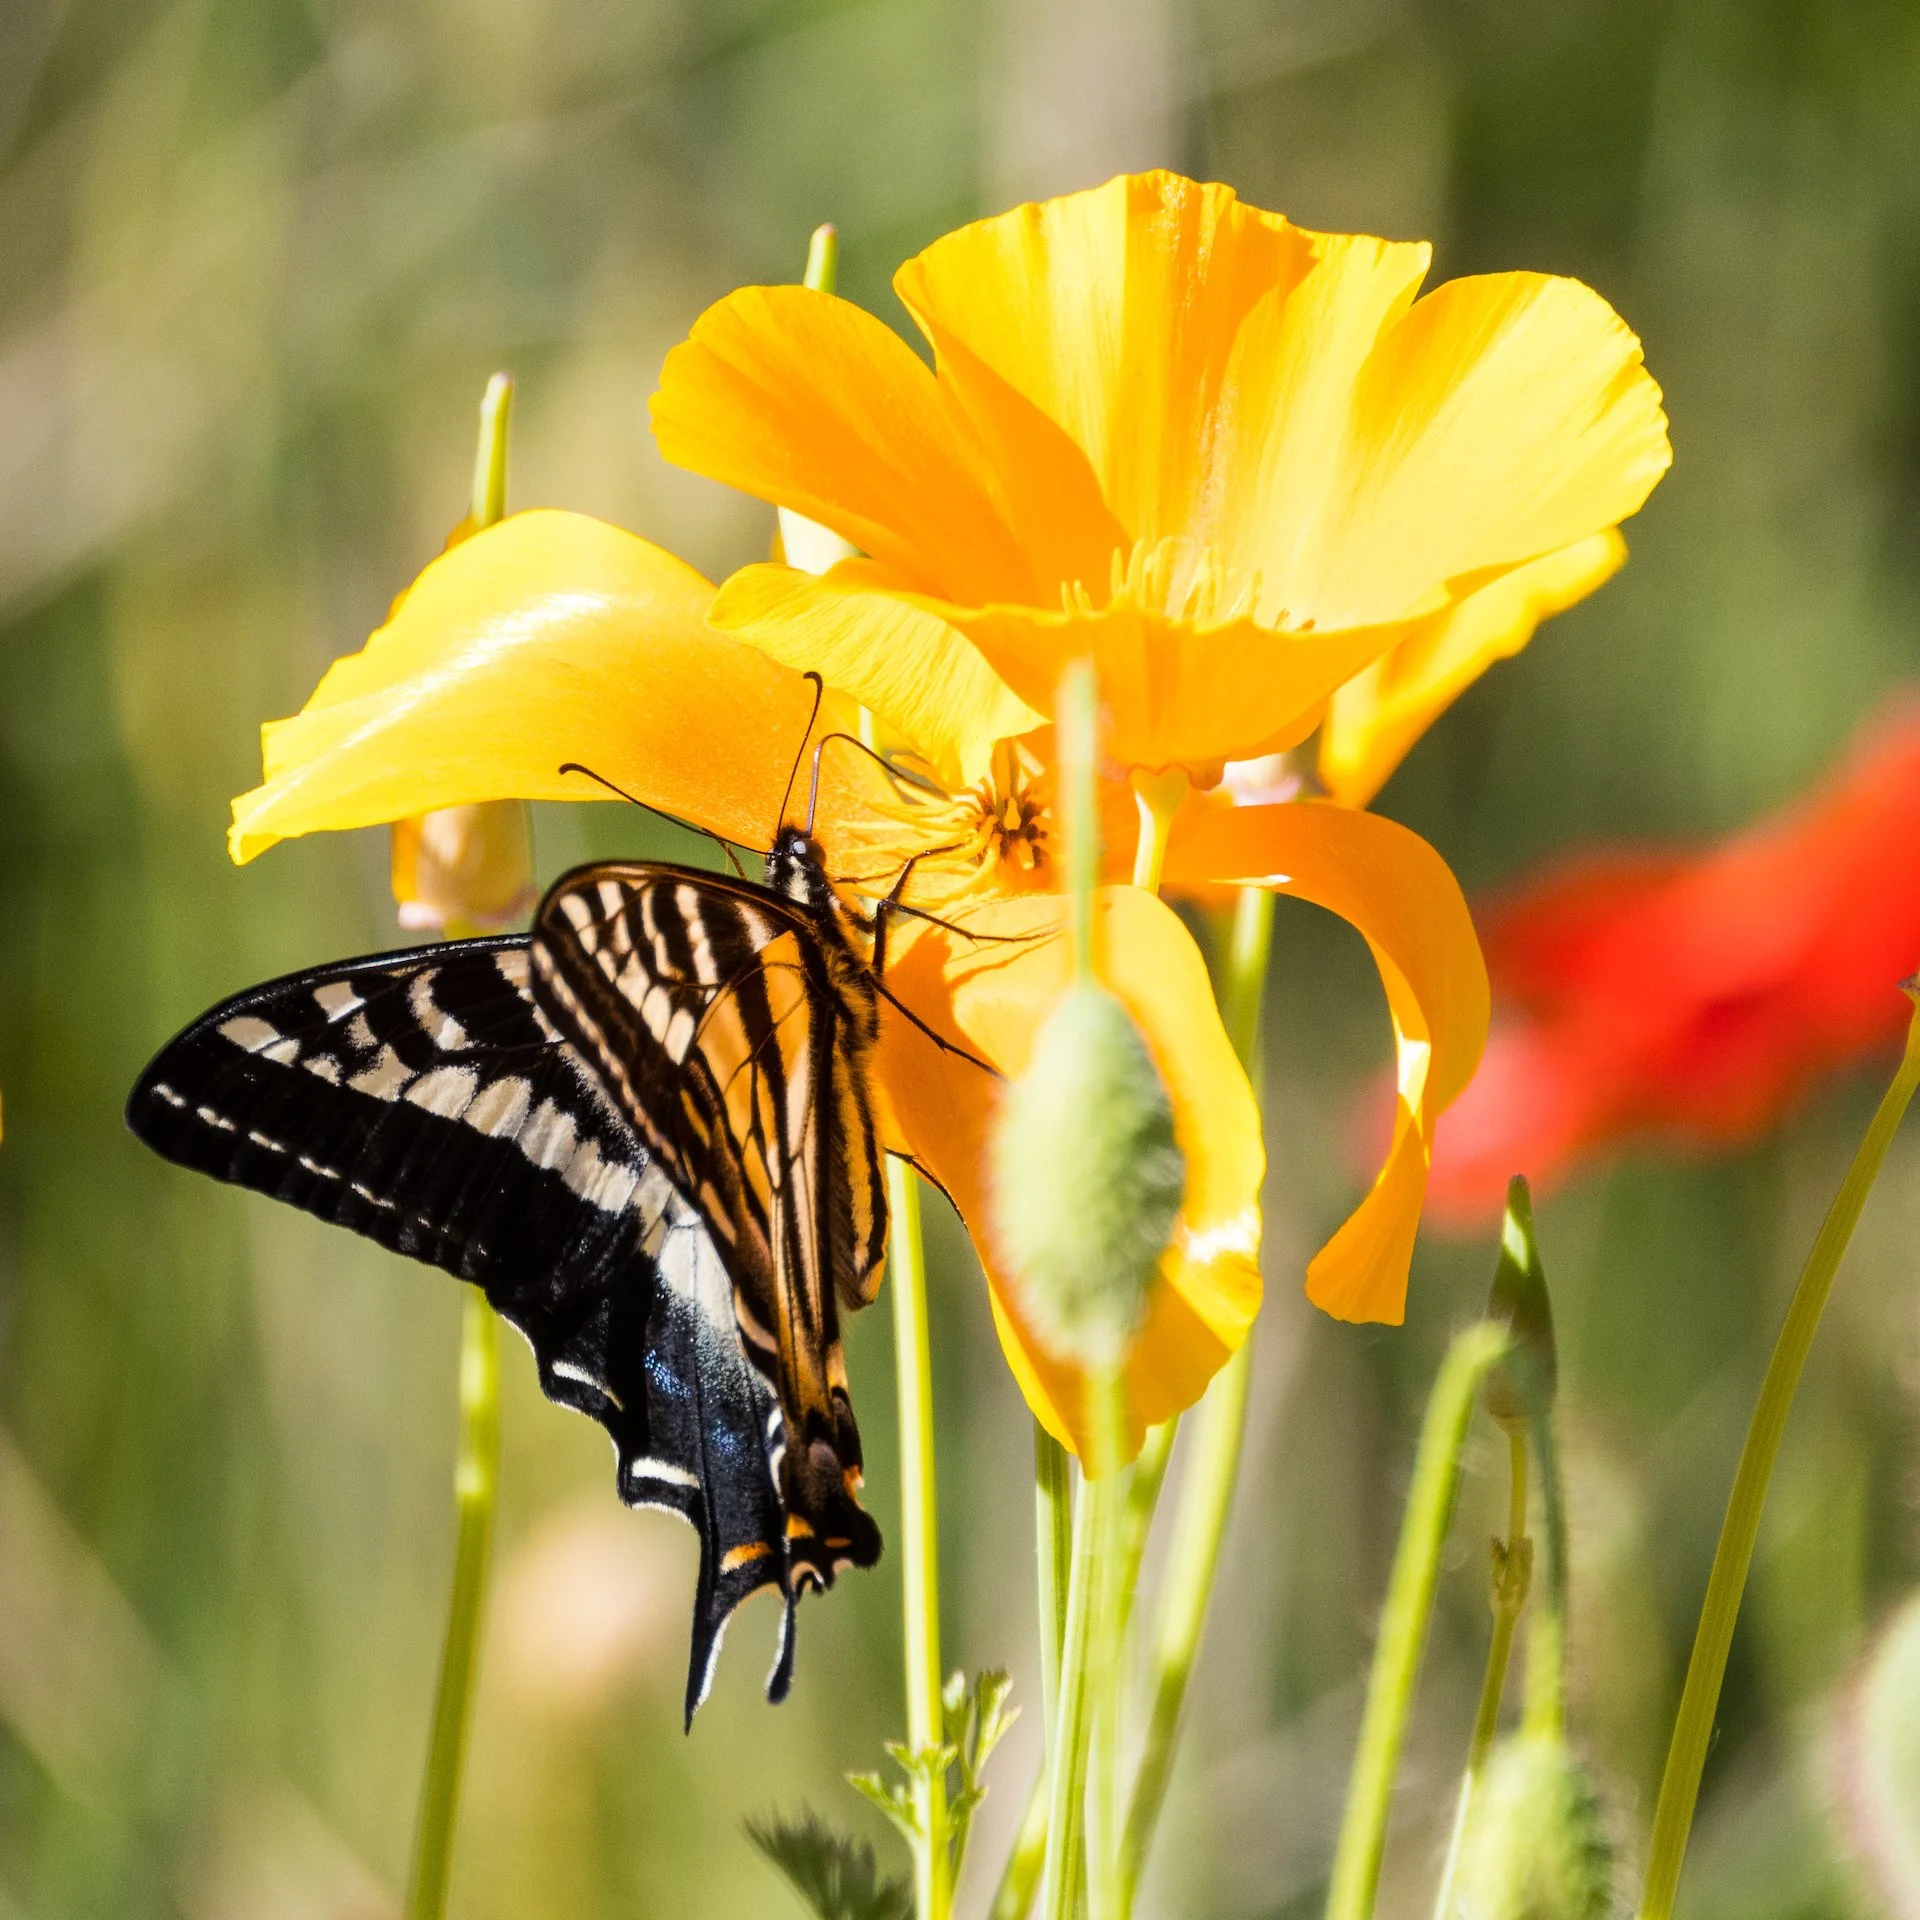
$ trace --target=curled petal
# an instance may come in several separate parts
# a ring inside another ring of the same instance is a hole
[[[263,729],[265,782],[235,801],[230,851],[242,863],[286,836],[379,823],[489,799],[604,799],[605,792],[580,775],[558,772],[565,761],[586,764],[646,802],[747,845],[764,845],[773,828],[787,772],[806,735],[813,690],[794,672],[705,626],[712,586],[665,551],[607,524],[576,514],[540,510],[516,515],[450,549],[425,570],[363,649],[334,663],[301,713]]]
[[[1434,1122],[1470,1081],[1485,1043],[1489,1017],[1488,977],[1464,898],[1445,863],[1420,837],[1386,819],[1320,802],[1205,811],[1176,823],[1166,863],[1167,883],[1256,884],[1313,901],[1350,922],[1368,941],[1388,999],[1396,1043],[1397,1110],[1389,1155],[1366,1198],[1308,1266],[1308,1298],[1339,1319],[1399,1322],[1403,1316],[1407,1277],[1430,1164]]]
[[[968,787],[987,774],[995,742],[1039,727],[1043,718],[1007,686],[969,641],[924,602],[890,593],[871,583],[878,572],[871,562],[845,562],[824,578],[773,565],[753,565],[731,576],[721,589],[710,616],[714,626],[799,671],[818,670],[827,683],[867,708],[926,757],[950,788]]]
[[[1366,806],[1431,723],[1494,661],[1517,653],[1529,642],[1540,621],[1576,603],[1608,580],[1626,559],[1626,544],[1611,528],[1514,569],[1461,600],[1448,613],[1421,628],[1340,688],[1330,703],[1320,739],[1319,776],[1332,797],[1349,806]]]
[[[1189,1181],[1179,1221],[1126,1369],[1129,1445],[1137,1446],[1141,1431],[1191,1404],[1247,1335],[1260,1300],[1258,1193],[1264,1165],[1257,1108],[1216,1013],[1204,963],[1177,916],[1154,896],[1130,887],[1112,887],[1100,894],[1101,977],[1135,1018],[1170,1094]],[[1010,1077],[1024,1069],[1035,1032],[1070,977],[1070,958],[1057,896],[1000,899],[965,917],[968,935],[922,926],[887,972],[885,985],[917,1019]],[[880,1072],[901,1144],[944,1189],[982,1240],[987,1219],[986,1140],[1002,1082],[968,1060],[942,1051],[894,1007],[883,1007]],[[1086,1429],[1086,1383],[1078,1371],[1051,1358],[1024,1326],[990,1244],[980,1245],[1003,1349],[1029,1405],[1051,1432],[1077,1449]]]

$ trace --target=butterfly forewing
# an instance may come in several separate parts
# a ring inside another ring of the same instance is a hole
[[[784,1418],[778,1470],[796,1571],[826,1585],[840,1563],[870,1564],[879,1536],[855,1498],[862,1463],[839,1344],[838,1303],[863,1304],[877,1282],[886,1221],[878,1148],[866,1088],[873,1024],[871,987],[834,921],[761,888],[683,869],[637,865],[586,869],[557,883],[543,903],[532,938],[535,990],[546,1013],[581,1053],[709,1225],[732,1273],[736,1317],[746,1351],[777,1389]]]
[[[705,1695],[722,1628],[735,1606],[765,1584],[792,1591],[787,1520],[775,1474],[785,1423],[768,1377],[745,1357],[735,1324],[731,1260],[676,1174],[535,1003],[525,938],[464,942],[344,963],[257,987],[212,1010],[166,1047],[139,1080],[128,1105],[129,1126],[167,1158],[276,1197],[475,1283],[532,1344],[546,1393],[602,1423],[616,1444],[623,1498],[680,1512],[703,1538],[687,1712]],[[790,1621],[770,1691],[783,1692],[791,1658]]]

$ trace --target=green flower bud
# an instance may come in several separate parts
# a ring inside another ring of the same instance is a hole
[[[1028,1069],[1005,1093],[991,1145],[995,1234],[1026,1315],[1039,1339],[1059,1357],[1099,1371],[1119,1365],[1144,1315],[1148,1292],[1184,1197],[1186,1171],[1166,1088],[1131,1016],[1111,992],[1082,982],[1067,989],[1037,1034]]]
[[[1920,1711],[1920,1594],[1907,1601],[1881,1635],[1851,1691],[1839,1722],[1837,1808],[1855,1857],[1889,1912],[1901,1915],[1920,1913]]]
[[[1558,1737],[1522,1734],[1495,1747],[1476,1792],[1462,1844],[1448,1920],[1607,1920],[1613,1897],[1613,1854],[1600,1801],[1587,1771]]]
[[[1517,1355],[1533,1370],[1535,1380],[1550,1402],[1557,1387],[1557,1359],[1550,1298],[1534,1232],[1528,1183],[1518,1174],[1510,1180],[1498,1262],[1488,1302],[1487,1318],[1507,1325],[1514,1335]],[[1505,1362],[1490,1374],[1485,1391],[1485,1404],[1494,1418],[1509,1429],[1525,1426],[1529,1415],[1521,1380]]]

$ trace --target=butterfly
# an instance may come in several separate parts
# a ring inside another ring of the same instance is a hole
[[[126,1110],[130,1129],[166,1158],[290,1203],[475,1284],[531,1344],[545,1395],[598,1421],[613,1438],[623,1499],[680,1513],[701,1537],[685,1719],[706,1697],[727,1619],[749,1595],[773,1585],[787,1603],[767,1696],[783,1699],[793,1674],[794,1611],[801,1593],[879,1559],[881,1535],[859,1501],[863,1462],[841,1347],[839,1316],[871,1302],[880,1280],[888,1214],[870,1082],[885,916],[870,924],[837,896],[809,830],[785,826],[766,857],[764,883],[666,863],[591,864],[562,876],[543,897],[528,934],[448,942],[318,967],[249,989],[204,1014],[161,1050],[136,1083]]]

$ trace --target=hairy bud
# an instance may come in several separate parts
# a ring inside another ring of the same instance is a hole
[[[1613,1897],[1613,1855],[1602,1808],[1589,1774],[1560,1738],[1543,1734],[1521,1734],[1495,1747],[1478,1789],[1462,1844],[1448,1920],[1608,1920]]]
[[[1119,1365],[1145,1313],[1148,1292],[1184,1197],[1186,1169],[1166,1088],[1131,1016],[1111,992],[1083,982],[1067,989],[1037,1035],[1027,1070],[1005,1093],[991,1146],[995,1236],[1036,1336],[1057,1356],[1095,1370]]]

